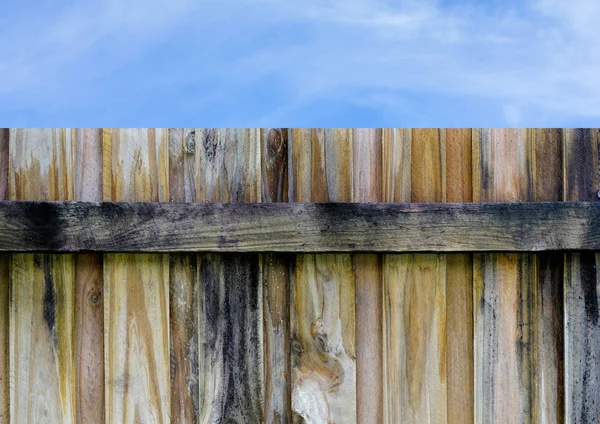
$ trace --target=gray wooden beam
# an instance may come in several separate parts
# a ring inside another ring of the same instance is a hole
[[[76,252],[91,251],[114,252],[188,252],[207,251],[230,252],[347,252],[351,251],[422,252],[585,250],[600,250],[600,203],[579,202],[454,204],[450,203],[373,203],[190,203],[106,202],[96,203],[74,202],[0,202],[0,251],[21,252]]]

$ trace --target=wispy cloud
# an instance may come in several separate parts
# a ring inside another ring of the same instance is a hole
[[[330,125],[361,126],[377,125],[513,125],[592,125],[600,116],[600,36],[593,18],[600,15],[600,3],[594,0],[531,0],[500,9],[492,3],[473,2],[332,0],[246,0],[202,1],[180,0],[114,1],[105,2],[69,3],[55,2],[40,13],[8,12],[0,23],[0,49],[5,52],[0,61],[0,117],[33,116],[45,118],[30,125],[59,125],[64,123],[106,125],[294,125],[305,121],[324,105],[350,111],[342,116],[332,115]]]

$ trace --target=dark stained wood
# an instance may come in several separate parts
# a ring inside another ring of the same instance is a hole
[[[215,423],[254,423],[263,422],[262,375],[262,340],[260,327],[261,319],[261,292],[259,283],[257,254],[206,254],[200,256],[198,262],[200,293],[199,332],[202,336],[202,347],[200,351],[199,374],[201,379],[199,400],[200,421]]]
[[[286,252],[330,252],[373,251],[406,252],[591,250],[600,249],[600,203],[578,202],[447,204],[382,204],[331,203],[323,204],[250,203],[206,204],[123,202],[88,203],[84,202],[8,202],[0,202],[0,251],[25,252],[83,252],[87,251],[126,252],[150,251],[155,252],[217,251],[226,252],[263,251]]]
[[[589,423],[600,423],[600,344],[600,286],[598,272],[600,264],[600,254],[593,252],[566,253],[565,266],[564,296],[565,332],[565,410],[566,422]],[[599,155],[600,129],[571,129],[564,132],[564,152],[565,186],[564,199],[570,201],[597,201],[600,178],[598,165]]]

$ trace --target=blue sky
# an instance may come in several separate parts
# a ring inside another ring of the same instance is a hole
[[[77,2],[64,0],[3,0],[0,27],[0,126],[333,126],[365,127],[378,126],[597,126],[600,121],[600,32],[596,29],[600,8],[598,0],[451,1],[419,0],[118,0]]]

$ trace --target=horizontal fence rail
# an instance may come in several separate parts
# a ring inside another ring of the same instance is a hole
[[[585,250],[600,250],[600,203],[577,202],[499,203],[454,204],[450,203],[170,203],[146,202],[59,202],[1,201],[0,206],[0,252],[189,252],[213,251],[222,252],[340,252],[362,251],[385,252],[430,252]]]

